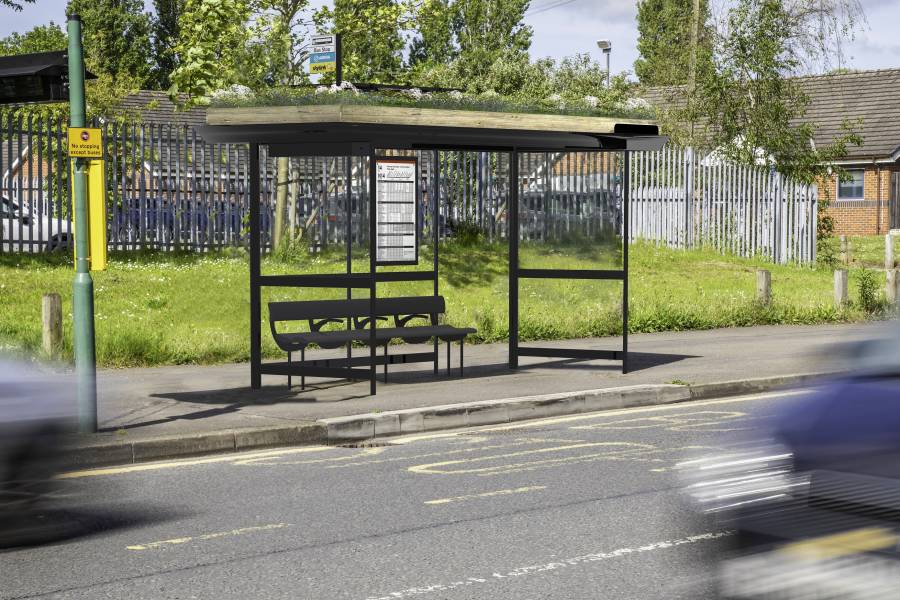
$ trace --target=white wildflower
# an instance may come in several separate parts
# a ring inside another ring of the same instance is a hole
[[[328,86],[317,86],[315,90],[315,92],[317,95],[325,93],[330,93],[330,90]]]
[[[418,88],[402,89],[402,93],[407,96],[414,100],[420,100],[424,98],[431,97],[420,89]]]
[[[449,93],[449,97],[455,100],[460,100],[464,97],[463,93],[458,90],[451,90]]]
[[[211,100],[226,99],[243,99],[251,97],[253,93],[249,87],[237,84],[235,84],[229,87],[213,91],[209,96]]]
[[[623,104],[624,108],[628,110],[646,110],[651,108],[650,103],[646,100],[642,98],[628,98]]]
[[[584,96],[584,103],[592,108],[596,108],[599,102],[599,98],[591,95]]]

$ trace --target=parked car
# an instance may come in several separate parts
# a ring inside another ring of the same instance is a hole
[[[851,374],[834,378],[798,401],[782,400],[783,406],[759,433],[765,442],[744,441],[717,455],[686,462],[680,467],[690,480],[687,490],[707,514],[714,515],[720,526],[733,530],[733,551],[717,566],[721,597],[731,599],[780,598],[825,598],[862,599],[897,598],[900,587],[900,371],[900,328],[892,327],[885,338],[852,346],[855,367]]]
[[[44,214],[39,217],[22,206],[17,201],[4,196],[0,196],[0,223],[2,227],[0,242],[0,251],[7,252],[20,250],[27,252],[56,251],[67,247],[69,222],[65,219],[59,219],[50,214]]]

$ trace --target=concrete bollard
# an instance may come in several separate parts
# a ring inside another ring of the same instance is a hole
[[[757,302],[764,306],[769,306],[771,303],[771,272],[765,269],[759,269],[757,272],[757,277],[756,296]]]
[[[894,263],[893,235],[889,233],[885,237],[885,255],[884,259],[885,263],[885,269],[889,271],[894,269],[895,264]]]
[[[848,271],[844,269],[839,269],[834,272],[834,297],[835,307],[839,310],[845,308],[849,303],[848,276]]]
[[[849,253],[847,235],[840,235],[840,260],[841,264],[847,265],[849,262]]]
[[[886,270],[886,296],[887,300],[890,305],[897,305],[898,301],[900,301],[900,270],[892,269]]]
[[[62,341],[62,324],[61,301],[59,294],[52,293],[42,295],[42,346],[46,355],[52,359],[57,359]]]

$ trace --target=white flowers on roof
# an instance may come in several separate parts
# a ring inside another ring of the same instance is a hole
[[[428,93],[424,92],[418,88],[412,88],[408,89],[400,90],[403,94],[414,100],[418,100],[430,98],[432,96]]]
[[[249,87],[237,84],[234,84],[229,87],[213,91],[209,96],[210,99],[215,100],[224,98],[237,99],[249,98],[253,95],[253,91]]]
[[[628,98],[623,104],[624,108],[628,110],[646,110],[651,108],[651,104],[646,100],[642,98]]]
[[[357,87],[353,85],[351,81],[342,81],[340,85],[334,84],[327,86],[321,85],[316,87],[315,92],[317,94],[329,93],[332,94],[347,91],[352,92],[355,96],[360,93]]]

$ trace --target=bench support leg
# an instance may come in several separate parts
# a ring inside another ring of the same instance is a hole
[[[464,350],[464,338],[460,340],[460,376],[462,379],[463,375],[463,358],[464,358],[463,354]]]
[[[290,373],[288,375],[288,382],[287,384],[289,391],[292,387],[292,377]],[[292,353],[288,351],[287,356],[288,360],[287,361],[289,366],[289,368],[292,362]]]
[[[384,356],[385,360],[384,365],[384,382],[387,383],[388,371],[388,344],[384,344]]]
[[[305,375],[301,375],[301,391],[305,390]],[[305,363],[305,348],[304,348],[302,349],[301,350],[301,361],[304,365]]]
[[[451,375],[451,341],[447,339],[447,374],[449,378]]]
[[[434,375],[436,376],[438,375],[439,367],[438,353],[439,351],[439,340],[435,337],[433,342],[434,352]]]

